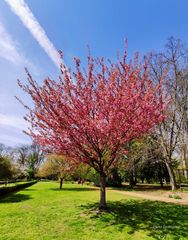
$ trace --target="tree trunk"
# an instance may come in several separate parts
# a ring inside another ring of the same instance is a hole
[[[144,182],[144,177],[141,177],[141,181],[143,185]]]
[[[132,189],[134,184],[132,183],[134,183],[133,178],[133,176],[131,172],[129,179],[129,185]]]
[[[184,169],[183,173],[184,172],[185,179],[188,180],[187,163],[186,165],[186,163],[187,155],[186,157],[187,153],[186,155],[187,151],[187,148],[185,143],[184,146],[182,148],[182,164]]]
[[[60,178],[60,191],[62,188],[63,182],[63,178]]]
[[[165,161],[166,166],[169,174],[170,180],[170,182],[172,190],[176,190],[177,189],[175,176],[173,170],[168,161]]]
[[[6,179],[5,184],[6,187],[8,184],[8,179]]]
[[[106,201],[106,176],[103,174],[101,174],[100,177],[100,200],[99,209],[103,210],[107,208]]]
[[[137,182],[135,172],[133,169],[130,174],[129,183],[129,184],[132,189],[134,185],[135,187]]]
[[[163,187],[163,178],[160,178],[160,183],[162,189]]]

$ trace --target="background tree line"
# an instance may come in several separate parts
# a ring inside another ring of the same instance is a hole
[[[27,178],[27,179],[31,179],[35,178],[36,171],[38,166],[41,164],[44,159],[45,154],[44,153],[38,145],[34,143],[30,145],[24,145],[12,148],[13,147],[8,147],[1,143],[0,146],[0,180],[13,180]]]

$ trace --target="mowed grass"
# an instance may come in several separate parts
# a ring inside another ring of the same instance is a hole
[[[28,188],[0,200],[0,240],[46,240],[50,239],[54,240],[59,239],[64,240],[106,240],[127,240],[132,239],[136,240],[163,239],[188,239],[188,207],[158,202],[147,201],[130,198],[118,193],[108,190],[107,197],[109,209],[105,212],[100,212],[97,210],[99,195],[98,189],[88,187],[75,184],[65,184],[62,190],[58,190],[58,184],[54,182],[40,182]]]

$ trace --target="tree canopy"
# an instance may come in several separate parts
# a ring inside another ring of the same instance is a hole
[[[164,119],[164,110],[166,106],[166,99],[164,98],[160,83],[155,85],[152,83],[150,74],[145,61],[139,62],[136,54],[133,62],[127,63],[126,54],[126,50],[121,60],[119,58],[116,63],[106,63],[103,58],[99,59],[94,59],[89,55],[87,69],[81,70],[81,63],[79,59],[75,59],[76,69],[73,73],[61,63],[61,75],[58,81],[48,78],[43,81],[43,85],[40,87],[27,70],[28,84],[23,85],[19,80],[19,86],[32,97],[34,105],[33,109],[26,106],[29,112],[25,119],[31,123],[32,128],[27,133],[39,144],[49,152],[61,154],[76,161],[86,163],[93,167],[100,175],[101,179],[101,197],[100,208],[106,207],[105,192],[105,178],[112,166],[116,165],[121,155],[125,153],[124,144],[147,133],[157,124]]]

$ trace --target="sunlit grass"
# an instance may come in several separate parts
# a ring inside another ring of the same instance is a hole
[[[118,193],[113,192],[109,190],[107,196],[109,209],[104,212],[99,212],[98,207],[99,191],[96,189],[76,184],[65,184],[63,190],[58,190],[58,184],[54,182],[41,182],[10,196],[0,200],[0,240],[47,240],[51,239],[66,240],[93,240],[108,239],[123,240],[132,239],[136,240],[163,239],[188,239],[188,207],[171,204],[157,202],[145,201],[128,197]]]

